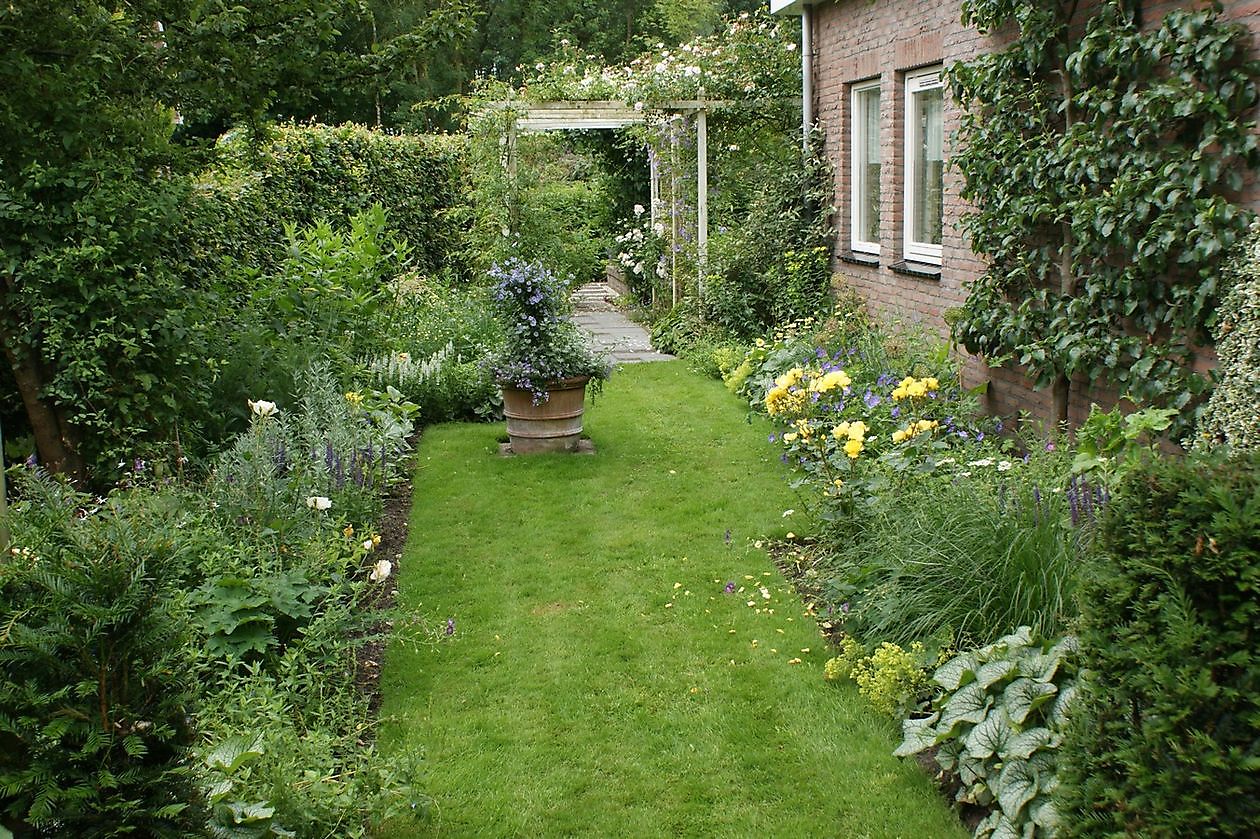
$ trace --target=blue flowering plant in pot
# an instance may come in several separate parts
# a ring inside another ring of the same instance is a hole
[[[573,320],[568,284],[540,263],[513,259],[494,265],[490,270],[493,306],[504,327],[506,338],[504,348],[490,359],[491,371],[502,390],[511,448],[516,453],[579,450],[585,394],[588,386],[596,393],[611,373],[612,365],[607,355],[594,351]]]

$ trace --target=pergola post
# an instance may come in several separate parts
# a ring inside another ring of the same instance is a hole
[[[678,282],[679,224],[678,220],[679,212],[678,189],[679,185],[678,170],[678,151],[679,141],[677,119],[672,117],[669,135],[671,155],[670,174],[670,212],[671,216],[670,231],[671,263],[671,306],[677,306],[679,295]]]
[[[702,303],[705,296],[705,282],[707,265],[708,213],[707,195],[708,191],[707,147],[707,110],[704,100],[704,90],[700,89],[700,106],[697,112],[697,217],[697,292]]]

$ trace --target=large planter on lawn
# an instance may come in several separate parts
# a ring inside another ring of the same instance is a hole
[[[506,384],[501,385],[508,432],[512,451],[517,454],[578,451],[583,428],[584,396],[589,377],[581,376],[550,383],[547,387],[548,399],[535,405],[533,392],[516,388]]]

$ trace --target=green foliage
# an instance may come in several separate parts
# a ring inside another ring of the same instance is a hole
[[[387,208],[386,232],[410,243],[413,268],[432,277],[448,271],[458,276],[462,270],[459,257],[463,244],[461,229],[449,221],[448,212],[464,203],[465,140],[454,136],[393,135],[355,125],[329,126],[274,126],[260,146],[242,131],[231,132],[220,141],[216,163],[200,175],[187,236],[189,270],[198,277],[215,277],[224,255],[245,266],[272,269],[285,253],[290,225],[302,229],[325,221],[337,228],[376,205]]]
[[[928,716],[907,718],[903,724],[904,741],[895,753],[905,757],[936,747],[935,759],[945,775],[958,781],[957,801],[994,809],[975,829],[977,839],[1018,836],[1033,839],[1058,836],[1059,816],[1052,798],[1057,788],[1057,756],[1076,694],[1077,644],[1073,637],[1048,641],[1025,625],[990,645],[958,656],[937,667],[932,680],[941,690]]]
[[[1148,408],[1124,415],[1118,408],[1105,413],[1093,404],[1089,415],[1076,434],[1076,454],[1072,466],[1074,474],[1088,474],[1113,487],[1129,471],[1158,449],[1159,435],[1168,429],[1178,412],[1173,409]]]
[[[1222,196],[1241,189],[1246,169],[1260,164],[1260,146],[1252,117],[1259,64],[1249,59],[1244,25],[1222,21],[1219,7],[1169,12],[1157,26],[1140,26],[1130,4],[1114,0],[1086,9],[1046,0],[977,0],[963,4],[963,21],[989,33],[1014,20],[1019,30],[1009,47],[948,68],[955,98],[965,109],[955,163],[966,180],[961,195],[976,208],[962,222],[974,248],[989,259],[990,268],[975,281],[953,330],[956,341],[998,363],[1012,360],[1027,368],[1039,387],[1056,384],[1060,412],[1065,413],[1068,378],[1114,382],[1132,400],[1188,410],[1205,390],[1206,381],[1190,369],[1195,347],[1205,342],[1218,296],[1221,260],[1248,225],[1248,214]]]
[[[908,643],[914,640],[955,639],[960,644],[984,644],[1024,624],[1045,635],[1062,634],[1076,611],[1073,596],[1082,554],[1089,549],[1095,511],[1094,486],[1068,482],[1066,459],[1046,452],[1027,465],[1016,459],[974,456],[986,451],[977,447],[970,458],[958,452],[960,463],[939,465],[941,476],[918,475],[881,493],[866,515],[849,521],[830,542],[831,556],[820,561],[816,569],[825,581],[826,600],[833,605],[833,621],[858,637]]]
[[[1260,412],[1256,408],[1255,382],[1260,379],[1260,225],[1253,225],[1250,236],[1241,244],[1227,266],[1224,277],[1227,289],[1218,312],[1213,334],[1219,359],[1218,378],[1199,423],[1194,444],[1195,448],[1215,444],[1224,444],[1236,449],[1260,449]]]
[[[1082,589],[1080,634],[1084,688],[1064,750],[1062,809],[1067,836],[1247,836],[1260,821],[1260,804],[1253,793],[1260,773],[1260,669],[1255,656],[1255,628],[1260,620],[1260,455],[1245,453],[1235,459],[1201,458],[1156,460],[1128,475],[1103,522],[1100,555],[1092,564]]]
[[[406,353],[375,357],[362,364],[362,377],[373,385],[423,406],[422,419],[426,424],[455,420],[492,419],[501,413],[501,393],[484,363],[461,361],[454,351],[454,343],[450,343],[424,361],[415,361]]]
[[[924,667],[927,663],[925,646],[919,642],[912,642],[906,650],[896,644],[884,642],[868,655],[863,655],[851,663],[849,677],[857,684],[859,692],[880,714],[899,720],[914,707],[927,688],[928,680]],[[848,663],[843,655],[839,660],[843,663],[835,669],[838,673]]]
[[[142,835],[180,837],[188,835],[196,817],[196,796],[186,758],[194,737],[190,722],[198,698],[190,664],[188,611],[180,592],[180,576],[191,560],[179,536],[180,516],[148,497],[129,507],[118,497],[96,502],[30,471],[18,474],[21,500],[14,508],[14,547],[0,558],[0,801],[0,817],[11,827],[95,836]]]

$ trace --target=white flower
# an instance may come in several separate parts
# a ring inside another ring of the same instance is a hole
[[[974,467],[987,467],[993,465],[994,461],[988,458],[972,461],[967,464]]]
[[[363,549],[367,552],[373,551],[375,545],[374,541],[370,538],[365,540],[362,544]]]
[[[633,272],[637,275],[642,275],[644,266],[642,262],[636,262],[632,268]]]
[[[392,563],[387,560],[379,560],[374,565],[369,577],[372,582],[378,582],[386,579],[392,574]]]
[[[654,233],[659,236],[663,236],[665,231],[665,227],[663,223],[659,222],[653,225]]]
[[[641,204],[635,204],[633,208],[633,214],[637,217],[641,216],[645,211],[645,207]]]
[[[767,587],[759,587],[759,591],[763,599],[770,599],[771,595]]]
[[[327,510],[331,508],[332,502],[330,498],[321,496],[311,496],[306,499],[306,504],[308,508],[321,511]]]
[[[794,514],[795,510],[793,509],[787,509],[782,512],[782,517],[786,518]]]
[[[279,412],[276,403],[268,401],[262,400],[255,401],[246,399],[253,414],[260,417],[269,417],[274,415]]]
[[[562,47],[566,47],[570,46],[570,42],[568,38],[560,40],[560,44]]]
[[[784,47],[789,51],[795,51],[797,45],[793,42],[788,42]]]
[[[997,467],[998,471],[1006,472],[1012,468],[1012,463],[1009,461],[1003,460],[997,463]]]

